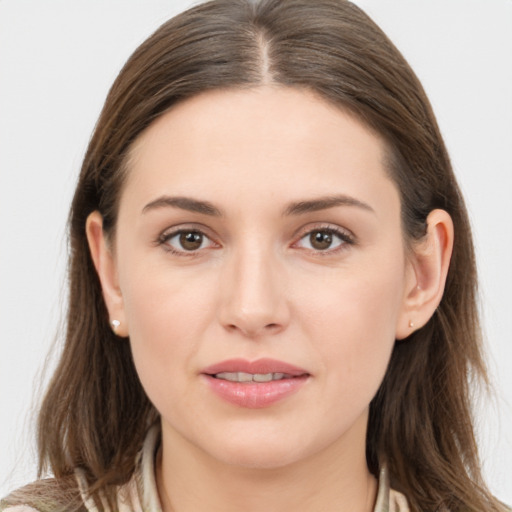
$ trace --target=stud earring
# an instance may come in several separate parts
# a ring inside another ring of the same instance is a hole
[[[414,328],[414,323],[411,321],[409,321],[409,328]]]
[[[116,334],[117,336],[117,331],[120,325],[120,321],[115,319],[114,319],[110,322],[111,326],[111,327],[115,335]]]

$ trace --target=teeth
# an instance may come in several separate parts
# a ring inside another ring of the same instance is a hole
[[[244,372],[222,372],[215,375],[215,377],[224,380],[235,382],[268,382],[274,380],[280,380],[284,378],[289,378],[290,376],[284,373],[276,372],[277,373],[257,374],[252,374]]]
[[[253,380],[256,382],[268,382],[272,380],[273,376],[272,372],[267,374],[254,374],[253,376]]]

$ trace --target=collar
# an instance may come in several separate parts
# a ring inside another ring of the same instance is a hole
[[[134,474],[130,480],[118,489],[118,512],[162,512],[155,477],[155,458],[160,442],[160,425],[155,425],[149,430],[138,458]],[[384,465],[380,471],[377,497],[374,512],[410,512],[406,499],[404,495],[390,488],[388,470]],[[87,498],[85,479],[78,470],[77,477],[85,507],[88,512],[99,512],[91,498]],[[109,508],[105,504],[105,511]]]

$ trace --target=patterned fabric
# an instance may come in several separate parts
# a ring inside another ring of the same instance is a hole
[[[162,512],[155,479],[154,459],[159,440],[159,428],[152,428],[147,436],[137,464],[137,469],[129,482],[119,488],[117,495],[117,508],[115,512]],[[405,497],[400,493],[390,489],[387,471],[383,467],[379,477],[379,488],[374,512],[409,512],[409,508]],[[99,512],[93,500],[87,497],[87,485],[85,479],[81,473],[77,470],[76,475],[86,512]],[[27,505],[18,505],[5,508],[2,512],[40,512]]]

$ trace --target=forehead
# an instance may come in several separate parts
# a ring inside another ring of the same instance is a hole
[[[325,195],[341,187],[340,193],[361,194],[364,187],[378,189],[382,181],[388,181],[384,163],[385,143],[352,115],[331,104],[309,91],[291,88],[266,86],[247,90],[221,90],[206,92],[178,104],[154,122],[134,143],[131,153],[127,188],[146,198],[157,193],[189,194],[191,189],[198,195],[232,198],[232,193],[273,194],[277,199],[281,190],[304,195],[304,188],[315,194]]]

